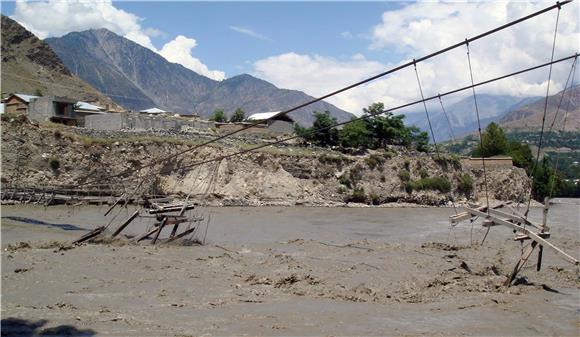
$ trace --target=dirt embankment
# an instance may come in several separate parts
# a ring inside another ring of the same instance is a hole
[[[258,152],[223,160],[218,164],[213,163],[197,166],[191,164],[221,155],[236,152],[254,145],[241,142],[212,145],[159,163],[153,167],[144,169],[139,168],[165,156],[185,150],[195,144],[197,140],[189,138],[134,135],[119,138],[119,133],[107,138],[97,138],[78,133],[72,128],[50,125],[34,127],[17,118],[2,117],[2,184],[18,186],[34,186],[52,184],[72,184],[89,182],[115,184],[130,189],[144,176],[143,192],[158,194],[191,194],[195,198],[216,205],[343,205],[347,202],[351,204],[387,205],[408,203],[423,205],[450,205],[452,200],[461,202],[485,198],[482,168],[463,166],[458,158],[448,155],[436,155],[412,152],[400,148],[357,155],[347,155],[337,152],[288,146],[265,148]],[[489,198],[499,200],[515,200],[525,198],[529,180],[522,168],[490,167],[488,174]],[[130,172],[124,176],[111,177],[124,172]]]

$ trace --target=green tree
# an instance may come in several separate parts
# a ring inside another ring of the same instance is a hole
[[[361,120],[359,119],[345,125],[339,133],[339,137],[340,143],[343,147],[356,148],[362,147],[365,148],[371,146],[373,141],[372,132],[368,128],[368,122],[365,120]]]
[[[243,122],[245,119],[245,113],[241,108],[237,108],[231,117],[229,121],[232,123],[237,122]]]
[[[337,122],[336,118],[332,117],[328,111],[324,112],[315,112],[314,113],[315,120],[311,128],[305,128],[297,124],[295,125],[294,130],[297,135],[314,144],[320,146],[334,146],[338,144],[338,130],[332,126],[338,123]]]
[[[223,109],[216,109],[213,114],[210,118],[210,121],[216,121],[214,122],[224,123],[227,121],[226,116]]]
[[[503,131],[496,123],[492,122],[486,128],[482,135],[482,141],[474,151],[472,156],[483,157],[489,157],[497,155],[508,154],[509,149],[508,145],[508,141]]]
[[[508,153],[512,158],[513,162],[516,167],[524,168],[529,175],[532,168],[533,161],[534,159],[530,147],[526,144],[522,144],[518,142],[514,141],[510,141],[508,147]]]

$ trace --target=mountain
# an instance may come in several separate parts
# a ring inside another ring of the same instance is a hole
[[[449,124],[439,104],[432,104],[428,105],[429,115],[435,136],[436,140],[440,142],[451,139],[450,124],[454,135],[457,137],[477,130],[478,125],[473,96],[467,96],[456,103],[446,106],[443,102],[449,119]],[[490,123],[499,120],[507,113],[537,98],[524,98],[505,95],[498,95],[478,94],[477,100],[482,130]],[[415,125],[423,130],[430,130],[423,110],[406,114],[405,122],[409,125]]]
[[[283,89],[280,89],[270,83],[247,74],[243,74],[230,78],[218,83],[208,95],[204,96],[196,107],[196,111],[204,116],[210,116],[216,108],[221,108],[230,113],[239,107],[249,114],[253,113],[269,111],[282,111],[313,99],[314,98],[300,91]],[[340,122],[350,120],[352,115],[324,101],[320,101],[292,112],[289,115],[302,125],[310,125],[314,122],[313,111],[328,111]]]
[[[1,93],[13,93],[34,94],[39,92],[45,95],[64,96],[84,101],[95,102],[99,105],[113,109],[121,109],[112,100],[105,96],[90,85],[71,73],[49,46],[12,19],[3,15],[1,15],[1,63],[2,67],[1,78]]]
[[[280,89],[267,82],[245,74],[219,82],[200,75],[178,64],[169,62],[158,54],[140,45],[104,29],[70,33],[60,38],[50,38],[45,40],[61,58],[66,66],[75,74],[93,85],[119,103],[133,110],[139,110],[155,106],[165,110],[185,114],[197,113],[206,117],[212,114],[215,109],[222,108],[230,116],[237,107],[241,108],[248,114],[259,112],[282,110],[309,101],[311,97],[299,91]],[[290,114],[296,121],[304,125],[312,124],[312,110],[327,110],[340,121],[349,120],[352,115],[325,102],[321,102]]]
[[[553,127],[557,130],[561,130],[565,116],[567,115],[566,124],[566,131],[580,131],[580,84],[566,90],[548,97],[548,104],[546,112],[546,123],[545,127],[549,128],[556,116],[557,118]],[[527,131],[539,130],[541,128],[542,120],[545,104],[545,98],[539,98],[511,110],[502,117],[499,122],[502,127],[510,130]],[[560,109],[557,116],[558,105],[560,105]]]

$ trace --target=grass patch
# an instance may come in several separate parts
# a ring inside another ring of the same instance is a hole
[[[363,203],[367,203],[367,197],[363,188],[355,188],[352,194],[345,197],[344,200],[346,202]]]
[[[460,175],[458,180],[457,191],[464,194],[468,195],[469,194],[473,191],[473,179],[469,174],[465,173],[461,175]]]

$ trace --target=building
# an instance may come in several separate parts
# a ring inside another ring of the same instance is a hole
[[[31,100],[39,98],[39,96],[28,95],[22,94],[11,94],[4,100],[5,110],[6,113],[17,113],[26,114],[28,111],[28,107]]]
[[[271,112],[257,113],[250,116],[246,119],[250,122],[255,122],[259,121],[266,125],[267,129],[270,133],[279,134],[289,134],[293,133],[294,129],[294,120],[290,117],[286,115],[276,116],[281,111]]]
[[[85,117],[88,115],[103,114],[107,113],[104,108],[85,102],[63,97],[45,96],[47,97],[38,97],[31,99],[28,105],[28,115],[32,120],[41,121],[51,121],[68,125],[81,126],[85,126]]]

